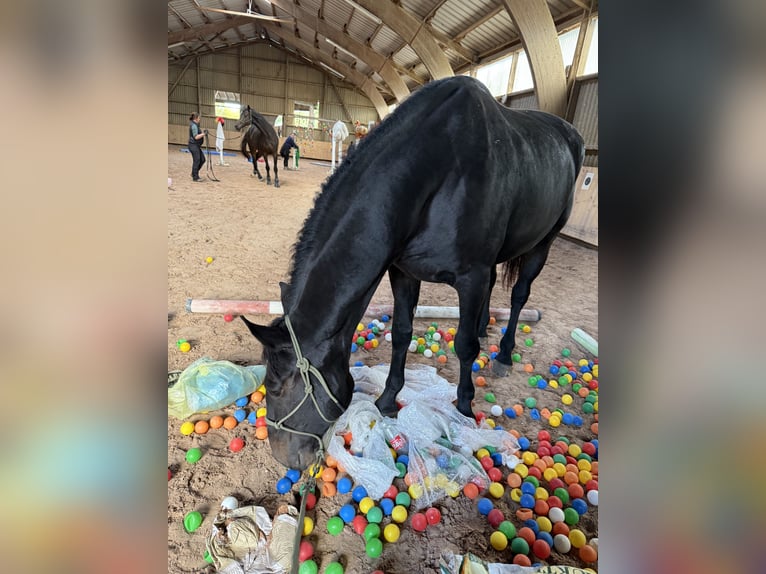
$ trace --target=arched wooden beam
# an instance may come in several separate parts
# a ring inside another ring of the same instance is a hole
[[[360,88],[368,97],[375,107],[379,117],[383,119],[388,113],[388,106],[374,82],[362,74],[319,50],[311,43],[305,41],[287,32],[286,28],[279,28],[276,24],[266,21],[262,21],[258,24],[281,38],[285,44],[289,44],[315,60],[321,62],[345,75],[348,82]]]
[[[539,107],[542,110],[564,117],[566,112],[567,94],[563,61],[557,33],[551,13],[545,0],[502,0],[511,18],[519,30],[522,44],[529,60]]]
[[[379,73],[390,88],[397,101],[400,102],[410,94],[409,89],[393,66],[382,56],[364,44],[357,41],[348,35],[330,25],[325,21],[309,11],[287,0],[271,0],[271,3],[299,20],[303,25],[313,29],[328,38],[354,55],[360,60]]]
[[[434,80],[455,75],[443,50],[426,28],[425,24],[415,18],[409,13],[389,0],[353,0],[358,4],[381,19],[386,25],[393,30],[409,44],[421,60]]]

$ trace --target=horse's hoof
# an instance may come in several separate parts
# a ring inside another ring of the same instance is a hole
[[[457,409],[461,414],[475,421],[476,419],[474,414],[470,406],[470,405],[466,408],[462,408],[458,403]]]
[[[272,185],[272,182],[269,180],[266,181],[267,185]]]
[[[511,365],[507,365],[495,359],[496,360],[492,361],[490,372],[492,376],[497,377],[503,377],[507,376],[510,369],[511,369]]]
[[[398,409],[395,402],[384,404],[380,403],[380,401],[376,401],[375,405],[383,416],[394,418],[396,418],[398,414]]]
[[[279,182],[277,181],[276,180],[274,184],[275,188],[279,188],[280,186]]]

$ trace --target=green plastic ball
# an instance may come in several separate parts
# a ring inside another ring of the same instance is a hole
[[[343,520],[338,516],[333,516],[328,520],[327,525],[327,530],[330,535],[337,536],[343,530],[344,524]]]
[[[494,394],[492,393],[486,393],[484,399],[485,397],[485,401],[489,403],[494,403],[496,402],[496,398]]]
[[[324,571],[325,574],[343,574],[344,570],[343,566],[338,562],[330,562],[326,567]]]
[[[191,464],[195,463],[200,460],[202,454],[201,449],[195,447],[189,449],[186,454],[186,461]]]
[[[533,397],[527,397],[524,402],[527,408],[533,408],[536,406],[537,402],[535,398]]]
[[[417,352],[420,354],[423,354],[426,348],[425,345],[421,344],[419,344],[417,348]]]
[[[365,528],[363,534],[364,539],[367,541],[374,539],[379,538],[381,534],[381,530],[378,524],[374,523],[369,523]]]
[[[534,342],[533,339],[529,338],[525,339],[525,346],[529,347],[533,346]]]
[[[298,570],[299,574],[318,574],[318,566],[312,558],[301,563]]]
[[[528,482],[532,484],[537,488],[540,486],[539,480],[534,476],[530,475],[528,475],[524,480],[524,482]]]
[[[522,323],[520,324],[519,324],[518,328],[520,331],[524,331],[523,330],[526,325]]]
[[[373,506],[367,513],[366,517],[369,523],[373,523],[378,524],[382,521],[383,515],[382,509],[377,506]]]
[[[204,560],[208,563],[213,564],[213,559],[212,557],[206,549],[204,556]]]
[[[521,362],[522,358],[520,354],[519,353],[515,353],[513,354],[512,355],[512,360],[514,363],[518,363]]]
[[[558,441],[564,442],[568,445],[570,444],[570,440],[566,437],[562,436],[558,436],[560,437],[557,437],[555,442],[560,442]],[[561,411],[561,412],[563,416],[563,411]]]
[[[580,383],[575,383],[572,385],[572,389],[574,392],[578,392],[582,386]]]
[[[192,533],[201,526],[203,519],[201,514],[197,511],[190,511],[184,518],[184,527],[188,533]]]
[[[411,499],[410,495],[406,492],[400,492],[396,495],[395,502],[396,505],[400,505],[408,509],[411,503]]]
[[[379,538],[373,538],[368,540],[365,547],[365,550],[368,556],[372,558],[376,558],[380,556],[382,552],[383,548],[383,544]]]
[[[594,412],[594,407],[592,403],[586,402],[582,404],[582,409],[584,413],[591,414]]]
[[[572,526],[579,522],[579,514],[574,508],[570,507],[564,510],[565,521],[567,525]]]
[[[511,549],[514,554],[521,554],[525,555],[529,553],[529,545],[526,540],[520,537],[516,537],[511,540]]]
[[[532,376],[528,378],[528,385],[531,387],[535,387],[537,383],[537,379],[536,376]]]
[[[571,350],[568,348],[563,348],[561,352],[562,356],[567,357],[569,357],[571,354]]]
[[[400,462],[395,463],[396,468],[399,470],[399,478],[404,478],[404,477],[407,473],[407,466]]]
[[[506,520],[500,523],[498,530],[504,534],[511,541],[516,535],[516,529],[512,522]]]
[[[562,487],[560,487],[555,489],[553,494],[561,500],[563,504],[567,504],[570,498],[569,495],[568,490]]]

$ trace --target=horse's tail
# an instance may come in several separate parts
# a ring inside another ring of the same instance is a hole
[[[502,285],[506,290],[510,290],[515,283],[525,256],[521,255],[517,257],[504,262],[502,270]]]

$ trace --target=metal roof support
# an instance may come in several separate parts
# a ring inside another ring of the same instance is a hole
[[[555,24],[547,4],[544,0],[502,0],[511,18],[519,30],[522,42],[528,58],[540,109],[557,115],[561,117],[565,117],[567,101],[566,81],[562,56]]]
[[[424,23],[415,18],[409,13],[389,0],[353,0],[358,4],[381,19],[386,25],[393,30],[409,44],[421,60],[434,80],[454,75],[452,68],[443,50],[428,30]]]

